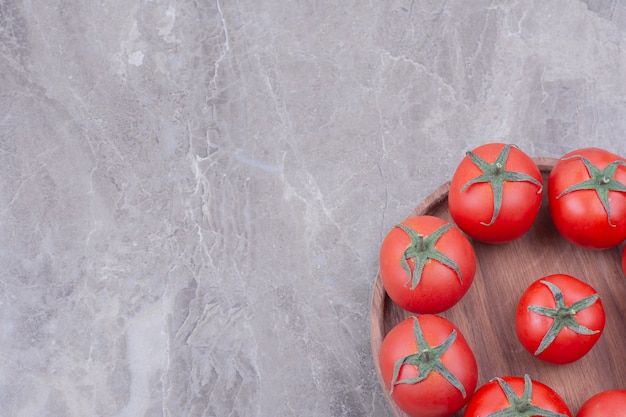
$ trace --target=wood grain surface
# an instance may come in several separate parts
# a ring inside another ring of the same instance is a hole
[[[547,192],[544,188],[544,197],[538,218],[532,228],[518,240],[506,244],[491,245],[473,241],[478,263],[474,283],[464,298],[449,310],[440,314],[455,323],[464,335],[475,353],[479,368],[479,387],[494,377],[499,376],[528,374],[534,379],[549,385],[562,395],[574,415],[586,399],[601,391],[618,388],[626,389],[626,280],[621,269],[620,251],[616,248],[602,251],[588,250],[574,246],[559,235],[551,222],[547,205]],[[536,359],[522,347],[517,338],[515,330],[515,312],[518,300],[525,288],[536,279],[555,273],[564,273],[572,275],[592,285],[601,296],[607,317],[604,333],[591,351],[579,361],[566,365],[552,365]],[[380,382],[390,408],[396,417],[407,417],[390,399],[381,377],[378,357],[383,338],[396,323],[411,315],[394,304],[387,295],[378,274],[373,291],[371,310],[371,341],[373,358]],[[445,183],[418,205],[410,215],[432,214],[452,222],[447,205],[449,183]],[[547,177],[556,160],[548,158],[534,158],[544,177],[544,186],[547,187]],[[462,416],[462,410],[454,416]]]

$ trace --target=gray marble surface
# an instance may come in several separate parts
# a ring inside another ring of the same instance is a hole
[[[0,411],[1,417],[60,416],[180,417],[203,416],[391,416],[377,382],[370,350],[369,313],[379,245],[387,231],[435,188],[447,180],[466,151],[491,140],[514,142],[532,156],[556,157],[576,147],[599,146],[626,156],[626,5],[618,0],[490,1],[388,1],[170,0],[34,1],[2,0],[0,4]]]

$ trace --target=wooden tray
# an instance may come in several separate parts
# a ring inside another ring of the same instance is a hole
[[[626,389],[626,280],[621,269],[621,258],[618,248],[601,251],[583,249],[572,245],[559,235],[551,221],[547,205],[547,196],[544,187],[544,198],[537,220],[531,229],[520,239],[507,244],[493,245],[474,242],[478,265],[474,283],[462,300],[448,311],[440,314],[455,323],[464,335],[475,353],[479,368],[478,387],[497,376],[529,374],[533,379],[546,383],[562,395],[574,415],[586,399],[601,391],[618,388]],[[579,361],[566,365],[551,365],[536,359],[522,347],[516,336],[514,319],[517,303],[524,289],[535,280],[551,273],[567,273],[587,282],[601,295],[607,318],[604,333],[591,351]],[[396,417],[408,417],[392,401],[382,380],[378,358],[383,338],[393,326],[411,314],[395,305],[386,293],[378,274],[373,291],[371,309],[371,343],[374,362],[380,383],[390,408]],[[451,221],[447,203],[449,182],[441,186],[415,208],[410,216],[428,214]],[[548,158],[534,158],[544,177],[544,186],[547,187],[547,177],[557,160]],[[462,410],[454,416],[462,416]]]

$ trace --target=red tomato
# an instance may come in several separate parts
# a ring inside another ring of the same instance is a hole
[[[434,315],[421,315],[408,318],[397,324],[385,337],[382,344],[379,358],[382,376],[393,400],[403,411],[413,417],[450,417],[464,406],[476,388],[478,371],[475,357],[464,337],[456,326],[445,318]]]
[[[575,417],[626,417],[626,390],[609,390],[597,394],[588,399],[582,406]]]
[[[494,379],[480,387],[471,398],[464,413],[464,417],[486,417],[505,409],[508,413],[502,412],[497,415],[505,416],[519,416],[528,417],[535,416],[558,417],[571,417],[571,412],[563,399],[551,388],[540,382],[532,380],[526,374],[524,378],[513,376]]]
[[[504,243],[518,238],[529,230],[536,218],[541,204],[543,185],[541,173],[534,161],[517,147],[500,143],[490,143],[479,147],[468,153],[458,166],[451,180],[448,198],[449,211],[454,221],[460,229],[476,240],[488,243]]]
[[[438,313],[448,309],[458,302],[465,294],[472,284],[476,269],[476,258],[474,250],[468,238],[449,222],[433,216],[416,216],[407,219],[390,231],[382,243],[380,253],[380,274],[383,285],[392,300],[403,309],[416,313]]]
[[[548,179],[548,198],[551,216],[554,224],[559,233],[572,243],[583,247],[595,249],[604,249],[612,247],[626,239],[626,159],[602,149],[594,148],[583,148],[567,153],[554,166]]]
[[[556,364],[564,364],[573,362],[583,357],[595,344],[601,335],[605,324],[605,312],[598,294],[590,285],[567,274],[556,274],[547,276],[532,283],[521,296],[516,312],[516,329],[518,338],[523,346],[536,357],[544,361]]]

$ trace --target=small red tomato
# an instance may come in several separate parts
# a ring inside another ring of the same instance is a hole
[[[552,417],[572,417],[571,412],[563,399],[551,388],[540,382],[533,380],[526,374],[524,378],[511,376],[494,379],[480,387],[471,398],[464,413],[464,417],[516,416],[529,417],[533,416]]]
[[[492,143],[477,147],[466,155],[460,163],[452,177],[448,198],[449,211],[454,221],[461,230],[476,240],[488,243],[504,243],[518,238],[528,231],[537,217],[542,199],[543,184],[540,170],[532,159],[517,147],[508,144]]]
[[[598,294],[590,285],[574,277],[564,274],[555,274],[547,276],[532,283],[521,296],[516,313],[516,332],[521,344],[534,356],[549,363],[564,364],[573,362],[583,357],[595,344],[602,334],[605,323],[605,312]]]
[[[396,325],[385,337],[381,346],[379,359],[382,377],[393,400],[404,412],[413,417],[450,417],[464,406],[476,388],[478,371],[477,364],[474,354],[459,330],[453,323],[442,317],[434,315],[420,315],[405,319]]]
[[[576,417],[626,417],[626,390],[609,390],[597,394],[591,397],[585,402],[577,413]]]
[[[403,309],[416,313],[437,313],[447,310],[459,301],[466,293],[472,284],[476,269],[476,258],[474,250],[468,238],[449,222],[434,216],[416,216],[407,219],[392,229],[382,243],[380,253],[380,274],[383,285],[391,299]]]
[[[594,148],[583,148],[567,153],[553,167],[548,180],[548,199],[552,220],[559,233],[574,244],[591,249],[606,249],[617,245],[626,238],[626,159],[602,149]]]

